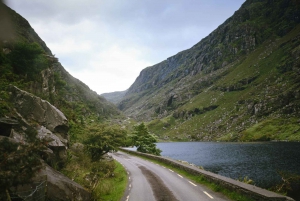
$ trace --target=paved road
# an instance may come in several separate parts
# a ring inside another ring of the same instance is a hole
[[[193,183],[187,179],[171,170],[150,162],[137,157],[126,154],[122,152],[118,152],[111,155],[118,161],[127,169],[129,177],[129,183],[128,188],[123,199],[125,201],[153,201],[157,200],[174,201],[178,200],[181,201],[219,201],[230,200],[226,198],[226,197],[219,193],[214,192],[207,188],[198,184]]]

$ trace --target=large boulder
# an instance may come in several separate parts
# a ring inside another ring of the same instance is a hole
[[[20,89],[12,85],[10,89],[11,93],[11,100],[17,112],[28,121],[32,121],[44,126],[51,131],[66,134],[68,131],[69,126],[68,125],[68,120],[62,112],[52,105],[49,102]]]
[[[40,177],[46,175],[47,177],[47,200],[53,201],[60,200],[81,201],[87,201],[91,199],[91,194],[87,191],[80,185],[70,179],[59,172],[55,170],[46,164],[45,164],[44,168],[38,173],[37,177]]]
[[[7,136],[11,127],[10,137],[15,139],[20,142],[27,142],[26,135],[33,130],[37,130],[37,136],[39,139],[43,139],[48,142],[48,146],[51,150],[48,149],[44,159],[50,164],[63,165],[67,157],[66,151],[68,147],[69,138],[68,137],[68,121],[64,114],[58,109],[47,101],[40,98],[32,94],[22,90],[14,86],[10,86],[10,100],[14,107],[16,115],[16,119],[18,120],[18,125],[9,126],[8,123],[15,123],[10,121],[5,124],[9,129],[5,132]]]
[[[34,201],[43,198],[47,198],[44,200],[53,201],[61,201],[65,200],[72,201],[87,201],[91,200],[91,193],[86,190],[80,185],[49,166],[43,162],[43,167],[36,174],[28,183],[14,187],[11,187],[10,190],[12,192],[12,196],[22,198],[29,201]]]

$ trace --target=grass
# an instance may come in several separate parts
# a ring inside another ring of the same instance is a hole
[[[173,112],[176,114],[183,112],[187,115],[174,118],[170,124],[167,119],[172,118],[172,110],[168,112],[169,116],[152,120],[148,125],[150,131],[155,133],[163,140],[166,135],[170,141],[188,141],[192,140],[211,141],[256,141],[277,140],[300,141],[299,122],[299,114],[297,111],[299,107],[299,98],[295,95],[299,87],[298,75],[292,72],[283,73],[284,66],[293,60],[292,53],[297,52],[299,48],[297,44],[291,44],[300,30],[300,26],[298,26],[292,31],[283,37],[272,37],[263,43],[250,53],[233,64],[225,71],[215,72],[215,75],[197,74],[191,81],[195,82],[206,77],[211,83],[200,90],[199,93],[189,99],[178,106]],[[218,105],[216,109],[200,114],[192,114],[196,107],[199,109],[208,107],[213,105]],[[228,88],[233,86],[237,87],[243,87],[238,90],[226,91],[220,89]],[[186,91],[175,91],[185,100]],[[243,80],[252,80],[248,83]],[[286,105],[283,100],[288,100]],[[291,109],[288,110],[288,103]]]
[[[128,180],[127,174],[125,169],[124,168],[119,162],[115,161],[114,161],[116,165],[116,169],[114,171],[114,176],[110,178],[101,180],[100,181],[97,187],[95,188],[94,193],[95,197],[99,197],[101,199],[99,200],[112,201],[118,201],[122,198],[127,186]]]
[[[126,189],[128,181],[127,174],[124,168],[121,164],[114,160],[109,161],[103,160],[92,162],[84,153],[81,152],[77,153],[71,153],[72,157],[67,164],[61,171],[64,174],[71,179],[83,186],[87,190],[92,193],[93,200],[102,201],[119,201],[122,197]]]
[[[259,141],[272,139],[282,141],[300,141],[300,126],[297,118],[286,119],[280,118],[272,118],[274,119],[269,119],[261,122],[249,128],[243,132],[242,140],[245,141]]]
[[[252,201],[254,200],[244,195],[237,193],[239,192],[234,192],[223,187],[215,183],[212,183],[202,176],[197,176],[180,169],[168,164],[163,163],[163,162],[137,155],[134,156],[136,156],[163,166],[170,169],[179,174],[189,179],[190,180],[199,184],[201,184],[207,187],[215,192],[217,192],[221,193],[229,198],[229,199],[237,201]]]

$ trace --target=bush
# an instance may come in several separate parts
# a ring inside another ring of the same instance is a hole
[[[11,65],[13,67],[14,73],[21,75],[27,76],[28,79],[31,80],[35,78],[40,72],[41,71],[47,68],[49,64],[47,59],[44,54],[43,56],[43,51],[40,46],[36,43],[30,43],[18,42],[20,43],[16,43],[12,51],[8,54],[8,58]]]
[[[6,193],[8,193],[8,189],[10,189],[10,187],[28,183],[30,179],[34,176],[35,172],[41,168],[42,166],[40,159],[39,153],[43,150],[45,146],[38,140],[31,142],[27,144],[21,144],[12,142],[7,138],[5,138],[0,141],[0,199],[6,197]]]

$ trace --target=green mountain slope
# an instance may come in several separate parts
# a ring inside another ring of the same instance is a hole
[[[144,69],[119,104],[119,108],[127,115],[141,121],[148,121],[150,130],[163,139],[172,140],[240,140],[244,141],[261,140],[300,140],[300,59],[300,6],[299,1],[285,0],[262,1],[258,0],[248,0],[228,19],[213,32],[190,49],[181,52],[156,65]]]
[[[35,32],[27,21],[27,20],[0,2],[1,19],[0,22],[0,95],[0,116],[10,116],[14,114],[13,109],[9,102],[9,85],[13,85],[19,88],[29,92],[46,100],[61,110],[67,117],[71,121],[77,122],[89,117],[96,118],[100,120],[104,120],[121,114],[119,110],[112,104],[92,90],[86,85],[79,80],[70,75],[53,55],[45,43]]]

